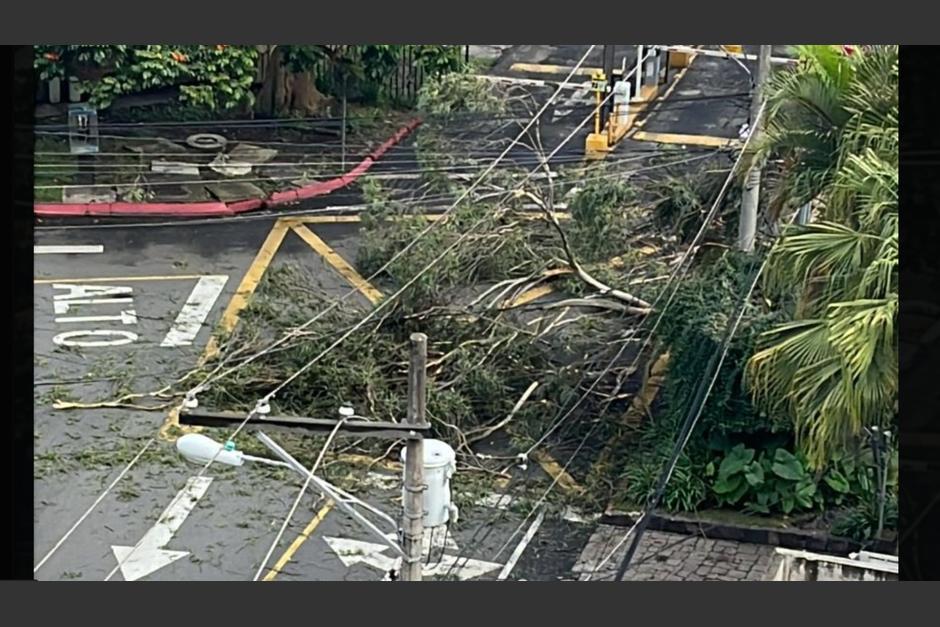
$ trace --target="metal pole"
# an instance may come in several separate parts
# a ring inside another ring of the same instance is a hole
[[[607,81],[607,94],[610,94],[613,90],[615,82],[613,77],[615,56],[616,56],[616,45],[604,45],[603,50],[603,69],[605,77]],[[613,108],[613,99],[609,98],[604,107],[604,117],[609,122]]]
[[[347,120],[347,76],[344,72],[343,79],[343,91],[342,114],[342,129],[341,133],[342,141],[342,171],[345,172],[346,164],[346,142]]]
[[[746,253],[753,250],[756,230],[758,205],[763,164],[754,159],[751,164],[746,175],[742,197],[739,222],[738,248]],[[769,75],[772,45],[760,45],[757,73],[750,109],[750,131],[753,135],[759,132],[760,123],[758,119],[765,97],[765,85]]]
[[[644,45],[637,45],[636,69],[634,77],[634,90],[632,96],[632,100],[636,100],[639,96],[641,92],[642,70],[642,62],[644,51]]]
[[[426,488],[424,480],[423,451],[423,439],[413,438],[406,442],[403,511],[403,546],[404,556],[402,562],[401,577],[402,581],[422,581],[422,550],[424,530],[424,492]],[[411,348],[408,388],[407,422],[411,424],[424,424],[426,408],[426,383],[427,337],[420,333],[415,333],[410,336]]]

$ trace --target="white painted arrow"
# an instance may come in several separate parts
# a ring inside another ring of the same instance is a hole
[[[347,568],[357,564],[365,564],[385,573],[399,569],[401,559],[384,555],[387,545],[338,537],[325,536],[324,540]],[[424,565],[423,572],[424,576],[441,576],[450,574],[452,567],[457,578],[461,580],[473,579],[501,568],[500,564],[446,554],[430,565]],[[459,564],[453,569],[455,563]]]
[[[111,547],[116,558],[125,581],[136,581],[188,555],[188,551],[164,550],[200,499],[206,492],[212,481],[211,477],[190,477],[184,487],[163,512],[155,525],[149,530],[135,547],[115,545]]]
[[[348,569],[356,564],[362,563],[384,572],[397,568],[399,560],[382,554],[388,545],[337,537],[324,536],[324,539],[330,548],[339,558]]]

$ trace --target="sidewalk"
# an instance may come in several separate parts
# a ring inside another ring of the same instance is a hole
[[[413,119],[404,124],[394,118],[377,131],[382,132],[384,141],[376,137],[377,132],[350,135],[344,155],[340,138],[317,129],[299,129],[289,119],[278,125],[231,124],[210,129],[196,125],[116,125],[100,134],[99,151],[85,171],[68,151],[63,130],[37,130],[36,173],[36,194],[40,200],[34,204],[35,215],[42,217],[131,215],[140,216],[222,216],[285,204],[330,193],[356,181],[381,157],[417,127],[421,120]],[[209,149],[200,148],[193,140],[209,130],[215,145]],[[60,189],[60,199],[52,201]]]

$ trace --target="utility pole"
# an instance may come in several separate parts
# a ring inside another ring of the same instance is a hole
[[[402,562],[401,577],[402,581],[421,581],[424,526],[424,493],[426,488],[424,478],[424,444],[421,438],[409,438],[406,443],[403,509],[403,529],[402,547],[404,554]],[[426,425],[426,384],[427,336],[421,333],[413,333],[410,338],[411,348],[408,384],[408,393],[407,422],[411,425],[422,426]]]
[[[756,230],[758,205],[763,164],[755,160],[751,164],[746,174],[742,196],[739,225],[738,249],[746,252],[753,251]],[[757,135],[761,124],[758,118],[765,100],[765,86],[769,76],[772,45],[761,45],[758,60],[758,64],[750,109],[750,134]]]

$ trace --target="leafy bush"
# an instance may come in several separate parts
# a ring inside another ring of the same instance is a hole
[[[743,503],[746,510],[766,514],[779,510],[787,515],[797,509],[810,510],[822,504],[822,494],[818,491],[815,479],[799,458],[783,448],[777,448],[772,454],[768,451],[763,451],[759,454],[739,443],[722,459],[717,471],[717,476],[711,488],[721,506],[734,506]],[[706,476],[715,476],[714,461],[706,467]]]
[[[670,511],[695,511],[708,499],[708,487],[697,464],[684,454],[680,458],[664,493],[661,506]],[[662,460],[648,459],[640,463],[629,466],[624,473],[626,483],[625,498],[634,505],[643,506],[652,494],[663,467]]]
[[[849,538],[861,542],[874,538],[877,530],[878,516],[878,507],[875,499],[867,499],[846,510],[834,520],[831,526],[831,531],[834,535]],[[884,524],[884,529],[896,529],[898,524],[898,507],[896,495],[888,495],[885,505]]]

